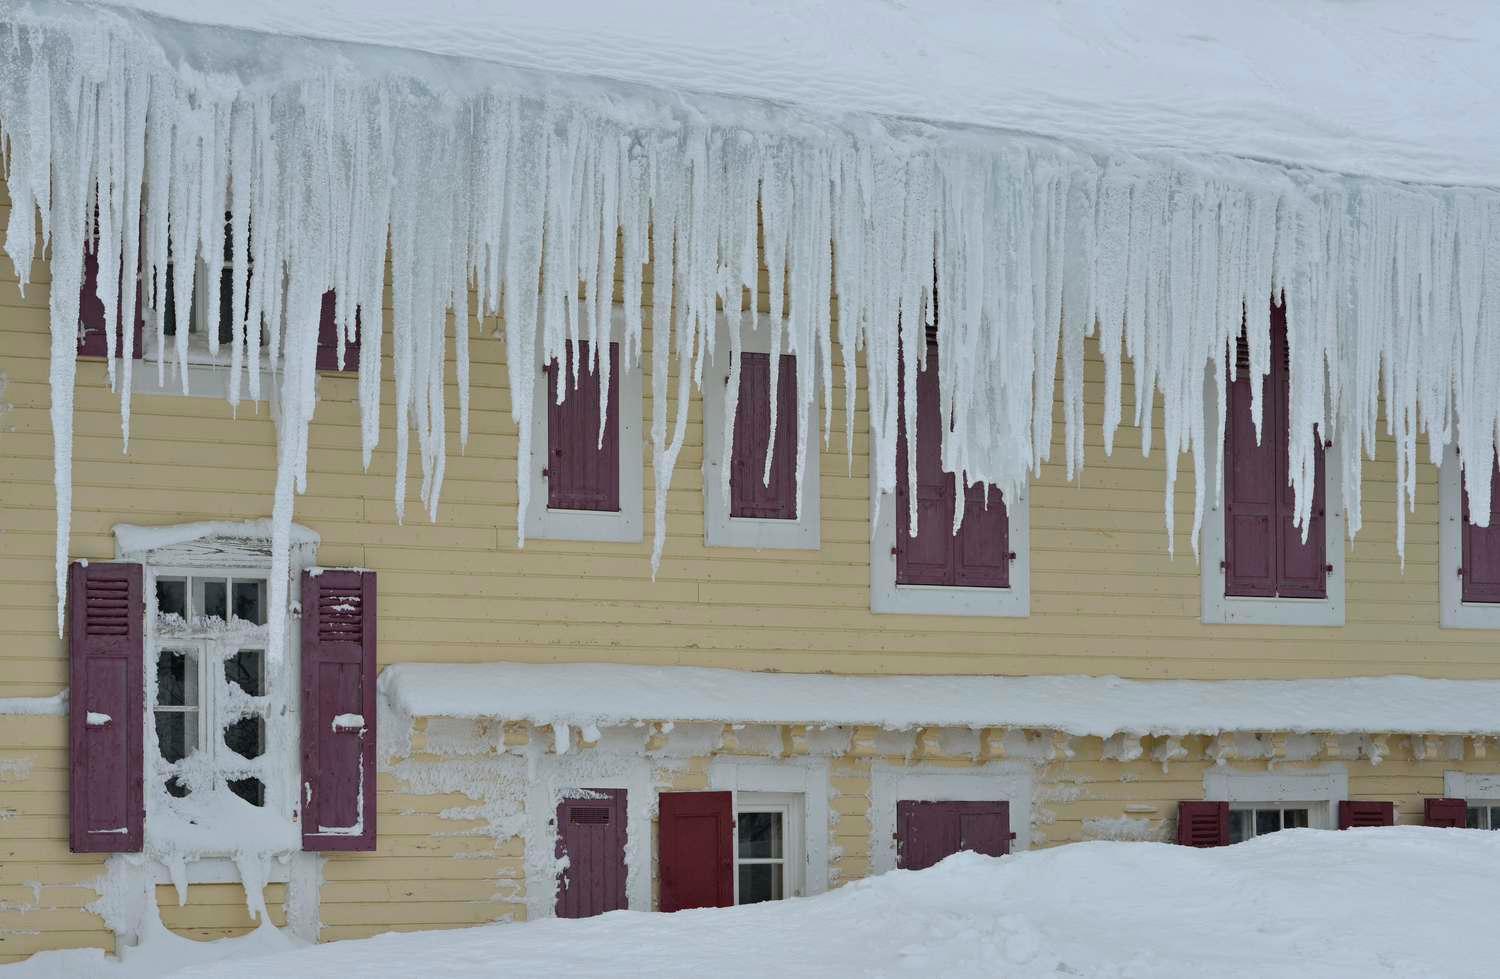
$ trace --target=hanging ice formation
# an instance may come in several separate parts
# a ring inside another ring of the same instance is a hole
[[[881,491],[894,489],[898,354],[913,364],[938,291],[945,469],[1013,490],[1050,457],[1055,402],[1062,403],[1068,476],[1083,464],[1084,340],[1095,336],[1104,362],[1105,452],[1120,422],[1127,356],[1136,397],[1130,409],[1150,452],[1152,400],[1162,398],[1169,543],[1178,453],[1193,455],[1195,548],[1208,470],[1220,464],[1227,371],[1243,319],[1255,376],[1269,369],[1268,297],[1285,296],[1291,353],[1291,481],[1304,519],[1318,438],[1333,439],[1351,535],[1360,527],[1360,460],[1374,451],[1380,402],[1396,444],[1398,549],[1415,485],[1418,434],[1427,433],[1432,461],[1456,438],[1470,477],[1473,519],[1486,523],[1500,383],[1500,197],[1494,190],[1413,186],[1228,159],[1120,153],[995,132],[955,130],[530,75],[399,52],[211,32],[103,11],[36,5],[0,8],[0,115],[12,208],[5,246],[24,284],[36,253],[35,214],[52,255],[51,346],[59,592],[69,548],[74,340],[85,241],[95,212],[101,301],[131,321],[136,291],[119,289],[119,270],[142,269],[146,296],[162,296],[166,272],[191,276],[192,256],[217,270],[227,211],[234,250],[253,259],[234,264],[231,402],[264,396],[268,371],[280,378],[272,609],[284,610],[292,495],[305,487],[320,296],[336,288],[340,328],[351,337],[360,310],[359,396],[365,464],[377,445],[387,254],[391,276],[397,514],[405,501],[408,433],[418,434],[422,503],[436,519],[448,442],[445,361],[454,344],[460,445],[468,436],[468,336],[474,316],[501,314],[522,475],[532,466],[529,418],[539,364],[607,328],[612,279],[623,273],[622,370],[641,370],[643,263],[653,259],[651,371],[656,533],[652,565],[660,559],[667,488],[684,439],[690,394],[715,346],[717,308],[735,311],[755,291],[760,217],[775,347],[798,353],[798,421],[811,420],[822,397],[824,440],[831,432],[834,358],[844,372],[844,412],[854,414],[857,354],[865,355],[871,458]],[[123,359],[109,361],[128,440],[132,360],[125,330]],[[517,487],[524,535],[528,479]],[[163,339],[159,303],[147,324]]]

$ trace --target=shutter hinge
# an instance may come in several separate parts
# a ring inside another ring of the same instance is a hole
[[[1334,566],[1330,563],[1326,564],[1324,568],[1325,572],[1330,573],[1334,571]]]
[[[897,547],[893,545],[890,549],[891,556],[895,556],[897,553]]]
[[[1219,563],[1219,567],[1221,571],[1227,571],[1228,567],[1227,561],[1221,560]]]
[[[1007,561],[1013,561],[1017,560],[1017,555],[1015,551],[1010,551],[1007,555]]]
[[[541,471],[541,476],[544,478],[549,478],[549,469],[545,467]]]
[[[1323,446],[1325,450],[1332,448],[1334,444],[1331,439],[1325,441]]]
[[[1461,565],[1457,570],[1457,576],[1461,578],[1465,575],[1465,570]]]

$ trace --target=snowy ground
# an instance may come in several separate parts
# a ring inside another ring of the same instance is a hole
[[[193,977],[324,977],[637,976],[994,976],[1053,977],[1494,976],[1500,959],[1500,931],[1494,928],[1495,871],[1500,865],[1500,833],[1403,827],[1349,832],[1292,831],[1213,851],[1159,844],[1092,842],[994,859],[963,854],[921,873],[897,872],[852,884],[820,897],[734,909],[694,911],[669,915],[621,912],[589,920],[487,926],[459,931],[397,934],[191,967]],[[90,973],[48,971],[45,960],[34,961],[24,976],[109,975],[95,958]]]

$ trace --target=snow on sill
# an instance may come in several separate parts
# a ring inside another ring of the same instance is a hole
[[[1500,717],[1492,707],[1500,697],[1500,681],[1439,680],[1405,676],[1294,680],[1142,681],[1109,676],[845,676],[751,672],[708,668],[575,664],[395,664],[382,671],[379,688],[394,708],[408,715],[527,720],[534,724],[616,725],[645,720],[697,721],[754,724],[870,725],[899,730],[924,726],[1041,728],[1104,738],[1119,734],[1175,736],[1226,732],[1500,734]]]
[[[66,716],[68,711],[68,690],[65,688],[58,693],[48,697],[26,697],[0,698],[0,715],[59,716]]]

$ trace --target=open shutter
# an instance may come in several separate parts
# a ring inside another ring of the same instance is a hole
[[[954,581],[954,537],[952,527],[955,496],[953,476],[944,472],[941,465],[942,421],[938,379],[938,352],[936,343],[928,343],[926,369],[918,371],[916,382],[917,470],[916,477],[918,537],[911,537],[909,520],[906,431],[904,417],[904,364],[898,372],[898,401],[896,525],[896,580],[898,584],[923,585],[952,585]]]
[[[354,340],[344,343],[336,318],[336,292],[330,289],[322,297],[316,358],[316,369],[320,371],[341,371],[347,373],[358,373],[362,332],[358,310],[356,310],[356,335]],[[342,344],[342,367],[340,367],[340,348]]]
[[[1230,383],[1225,443],[1224,476],[1225,595],[1230,596],[1275,597],[1277,584],[1275,556],[1278,533],[1278,474],[1285,466],[1285,440],[1276,434],[1281,431],[1280,404],[1275,396],[1276,367],[1262,382],[1262,440],[1258,445],[1252,415],[1252,383],[1247,342],[1242,333],[1237,345],[1235,379]],[[1277,464],[1277,452],[1281,452],[1281,465]]]
[[[897,865],[899,869],[919,870],[932,866],[954,853],[969,851],[991,856],[1001,856],[1009,853],[1013,834],[1010,830],[1008,803],[1003,801],[926,801],[902,800],[897,802]]]
[[[1395,825],[1394,802],[1343,800],[1338,805],[1338,822],[1340,830],[1355,828],[1391,826]]]
[[[301,724],[302,754],[302,825],[304,850],[374,850],[376,842],[376,577],[373,571],[330,571],[302,574]]]
[[[1177,844],[1196,847],[1213,847],[1229,845],[1229,803],[1217,801],[1181,801],[1179,805]]]
[[[77,355],[81,357],[100,358],[107,357],[109,352],[107,333],[111,319],[117,320],[123,313],[123,303],[117,311],[115,317],[107,317],[105,308],[97,293],[99,269],[97,256],[92,250],[84,248],[84,275],[79,298],[79,329]],[[144,313],[142,308],[140,283],[137,281],[132,351],[132,359],[141,359]],[[117,355],[123,352],[123,339],[117,335],[115,347]]]
[[[1462,549],[1460,573],[1462,577],[1461,600],[1466,603],[1500,603],[1500,506],[1500,457],[1497,457],[1491,480],[1491,520],[1489,528],[1481,528],[1471,525],[1469,517],[1468,492],[1466,482],[1462,494]]]
[[[619,512],[619,368],[618,343],[609,344],[610,386],[603,443],[599,445],[600,375],[594,371],[589,343],[578,343],[580,358],[576,387],[572,385],[574,350],[569,344],[564,365],[555,360],[547,365],[548,455],[544,475],[548,481],[548,508],[612,512]],[[564,384],[566,397],[562,405],[557,403],[558,384]]]
[[[1467,803],[1465,799],[1449,798],[1429,798],[1424,801],[1424,825],[1431,827],[1454,828],[1467,828]]]
[[[556,857],[560,860],[566,859],[566,866],[560,875],[555,914],[561,918],[583,918],[626,908],[626,789],[587,789],[577,798],[565,798],[558,804]]]
[[[141,564],[71,564],[68,579],[68,636],[70,683],[69,727],[70,849],[74,852],[137,852],[142,849],[144,813],[143,790],[144,630],[143,577]]]
[[[659,833],[660,910],[666,912],[703,907],[727,907],[733,905],[734,837],[731,794],[727,792],[681,792],[659,794]]]
[[[730,477],[730,517],[796,520],[797,389],[795,355],[781,355],[777,394],[777,432],[769,483],[763,482],[765,452],[770,436],[770,358],[765,353],[742,353],[738,404],[735,418]]]

